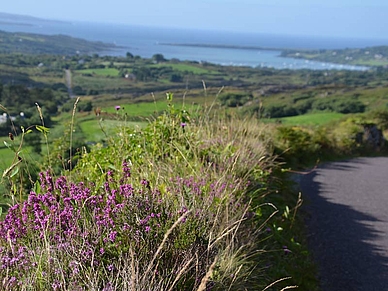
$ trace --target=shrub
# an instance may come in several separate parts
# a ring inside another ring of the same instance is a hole
[[[219,99],[221,103],[221,105],[229,107],[236,107],[244,105],[244,104],[253,99],[253,97],[251,94],[239,93],[226,93],[228,94],[223,94],[219,96]]]
[[[294,196],[283,193],[277,174],[280,168],[273,162],[267,128],[253,119],[242,120],[230,116],[224,117],[217,112],[214,116],[205,110],[190,115],[185,108],[177,109],[172,103],[172,94],[167,94],[168,110],[153,120],[146,128],[136,129],[123,126],[112,132],[107,132],[106,145],[96,145],[91,151],[82,147],[78,154],[78,163],[71,172],[64,167],[61,174],[54,173],[54,166],[40,175],[40,179],[26,200],[12,206],[0,225],[0,266],[1,289],[8,290],[229,290],[262,289],[281,277],[298,272],[308,264],[295,265],[295,260],[304,250],[290,232],[280,232],[294,223],[298,200],[295,208],[284,207],[287,202],[295,203]],[[278,210],[271,202],[273,192],[281,210],[277,216]],[[303,140],[303,134],[297,131],[296,140]],[[286,251],[294,254],[284,258],[286,243]]]
[[[277,118],[290,116],[294,116],[298,115],[298,110],[293,107],[289,105],[272,105],[270,106],[264,107],[264,116],[268,118]]]
[[[213,261],[217,261],[233,235],[244,218],[247,206],[238,197],[247,185],[238,180],[222,183],[213,182],[205,178],[198,181],[193,177],[185,178],[178,177],[171,179],[171,186],[164,189],[151,186],[148,180],[134,178],[128,163],[124,161],[120,172],[107,171],[103,187],[92,183],[70,183],[65,176],[54,179],[49,172],[40,174],[40,186],[36,192],[31,192],[27,200],[12,207],[0,225],[0,258],[2,265],[0,272],[2,278],[10,278],[2,281],[2,289],[12,289],[18,286],[29,286],[30,290],[54,289],[59,290],[91,289],[102,290],[114,285],[116,290],[128,290],[129,286],[134,286],[134,290],[146,290],[151,283],[159,290],[175,287],[181,290],[190,290],[198,287]],[[223,215],[227,209],[229,218]],[[223,271],[218,267],[221,276]]]
[[[313,138],[313,135],[305,129],[301,127],[279,126],[276,133],[276,152],[287,161],[290,165],[294,166],[298,166],[307,165],[314,162],[318,157],[320,146]]]

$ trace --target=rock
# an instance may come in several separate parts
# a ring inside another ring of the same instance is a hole
[[[362,136],[362,144],[363,144],[372,149],[376,151],[379,151],[384,147],[385,143],[385,139],[381,130],[377,128],[376,124],[363,124],[363,128],[364,128]]]

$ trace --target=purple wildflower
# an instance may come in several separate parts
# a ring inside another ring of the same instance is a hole
[[[287,255],[287,254],[292,252],[293,251],[289,250],[287,246],[284,246],[282,247],[285,255]]]
[[[114,242],[116,238],[117,234],[117,231],[112,231],[109,235],[109,240],[112,242]]]
[[[122,164],[122,168],[123,172],[125,178],[127,178],[131,177],[131,172],[129,167],[128,162],[124,161]]]
[[[120,110],[121,107],[117,105],[118,106],[115,106],[116,111]]]

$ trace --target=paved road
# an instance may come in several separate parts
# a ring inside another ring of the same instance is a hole
[[[370,291],[383,291],[388,290],[388,158],[359,158],[347,161],[326,164],[309,174],[300,176],[300,186],[306,201],[304,208],[307,213],[307,221],[310,247],[319,265],[320,279],[322,291],[353,291],[357,290]]]

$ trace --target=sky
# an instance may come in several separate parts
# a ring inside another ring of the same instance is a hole
[[[14,0],[10,1],[4,1],[0,7],[0,12],[27,15],[44,18],[77,21],[118,23],[123,24],[198,29],[264,33],[273,34],[342,37],[357,38],[388,38],[386,34],[388,23],[388,0],[382,0],[254,0],[122,0],[111,0],[107,1],[91,0]]]

